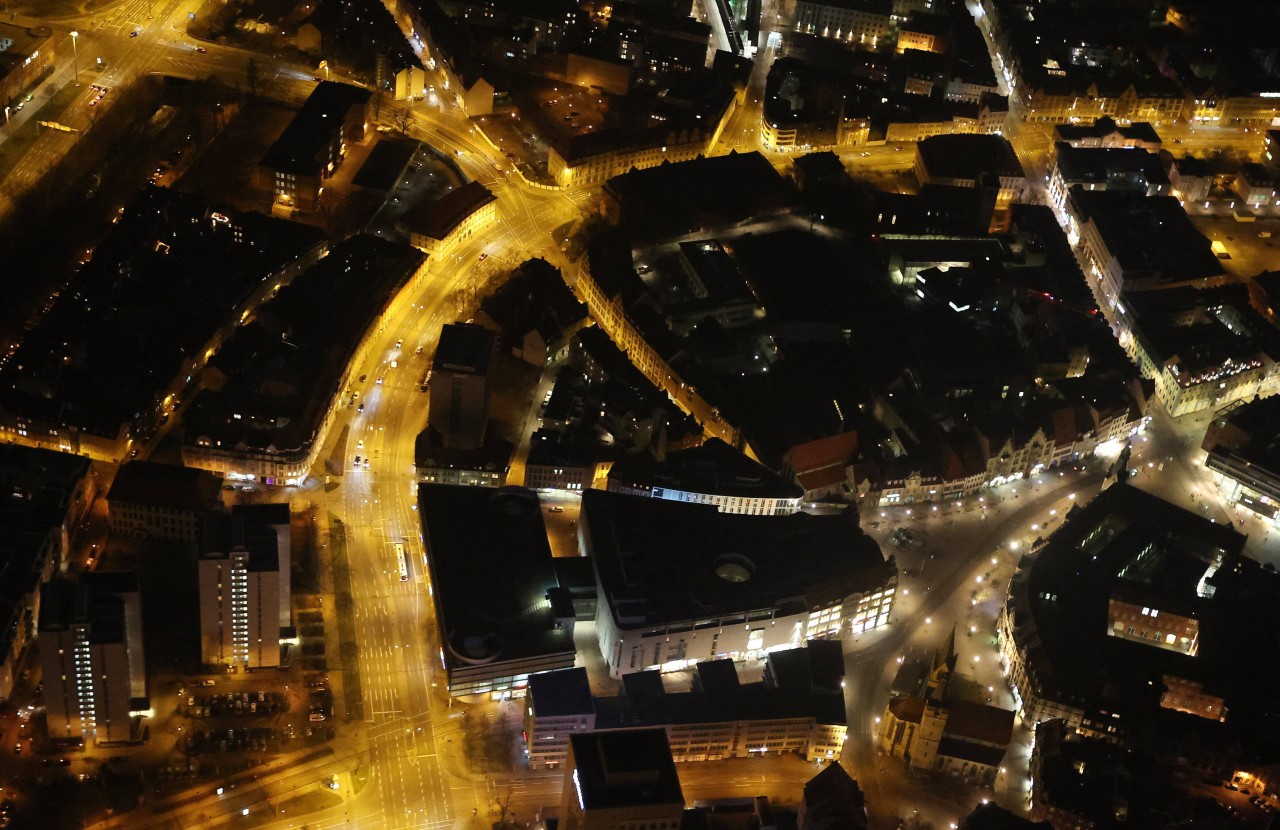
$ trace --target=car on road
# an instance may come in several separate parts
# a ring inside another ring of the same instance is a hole
[[[354,459],[354,466],[360,467],[362,459],[360,455],[356,455]]]
[[[133,30],[130,35],[130,38],[135,38],[139,36],[140,34],[140,30]]]
[[[198,53],[206,53],[207,49],[203,47],[197,46],[195,50]]]
[[[210,679],[202,680],[200,685],[204,687],[212,687],[216,685],[216,681]]]
[[[360,403],[357,408],[357,412],[359,413],[363,413],[365,409],[365,407],[364,403]]]

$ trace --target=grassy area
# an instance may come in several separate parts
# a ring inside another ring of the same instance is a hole
[[[335,607],[340,647],[340,664],[343,675],[343,690],[347,717],[351,719],[363,718],[363,700],[358,648],[355,629],[351,588],[351,580],[345,527],[337,517],[330,515],[331,530],[329,542],[331,552],[335,599]]]
[[[294,819],[337,806],[342,803],[341,797],[328,790],[318,788],[281,801],[276,801],[269,805],[256,805],[248,815],[234,815],[228,826],[234,828],[251,828],[285,819]]]
[[[4,142],[0,146],[0,182],[6,177],[36,141],[38,137],[38,131],[45,129],[37,127],[37,122],[43,120],[57,120],[83,88],[68,84],[61,89],[36,112]],[[39,96],[26,107],[38,107],[43,96]]]

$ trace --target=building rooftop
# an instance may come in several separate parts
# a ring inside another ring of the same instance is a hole
[[[802,810],[806,816],[806,826],[814,828],[829,828],[843,830],[864,830],[867,826],[866,799],[859,786],[840,763],[830,763],[804,785]]]
[[[1148,185],[1169,184],[1160,157],[1154,153],[1123,148],[1075,147],[1061,141],[1057,146],[1057,168],[1065,181],[1073,183],[1107,183],[1110,177],[1140,174]]]
[[[547,535],[536,493],[516,486],[497,489],[423,484],[418,487],[418,502],[440,632],[446,632],[446,660],[451,668],[575,651],[570,628],[558,628],[547,593],[558,586]],[[502,573],[502,582],[494,582],[493,573]]]
[[[948,179],[975,180],[985,173],[1009,177],[1022,177],[1024,173],[1008,140],[999,135],[950,134],[929,137],[917,144],[918,156],[931,179],[943,178]]]
[[[1153,144],[1160,144],[1162,140],[1149,122],[1134,122],[1126,126],[1118,126],[1114,119],[1105,116],[1095,120],[1092,125],[1076,124],[1058,124],[1054,126],[1055,140],[1073,143],[1094,140],[1101,140],[1112,135],[1117,135],[1124,139]]]
[[[433,372],[448,372],[458,374],[483,376],[487,373],[493,354],[495,336],[494,332],[476,324],[452,323],[443,326],[433,360]]]
[[[742,516],[718,512],[714,506],[641,498],[592,490],[583,493],[582,531],[596,567],[603,602],[607,599],[616,618],[625,628],[779,608],[779,613],[793,613],[843,600],[854,593],[879,591],[896,580],[896,568],[885,559],[874,540],[858,531],[846,517],[793,514],[785,516]]]
[[[242,325],[209,362],[205,372],[218,371],[226,380],[220,387],[202,390],[183,417],[186,444],[232,448],[239,452],[293,453],[309,447],[339,386],[348,358],[403,284],[421,268],[426,256],[414,248],[367,235],[353,236],[335,246],[325,258],[295,278]]]
[[[972,812],[960,822],[960,830],[1053,830],[1053,824],[1048,821],[1035,822],[1011,812],[992,801],[987,801],[976,806]]]
[[[321,80],[316,86],[284,131],[262,157],[260,164],[272,170],[301,175],[315,175],[328,160],[327,155],[322,152],[342,129],[350,108],[366,106],[372,94],[369,90],[351,85]]]
[[[1228,526],[1219,525],[1127,484],[1116,484],[1084,507],[1075,509],[1034,558],[1027,558],[1011,582],[1006,608],[1032,684],[1041,697],[1086,709],[1123,707],[1133,719],[1152,709],[1152,698],[1139,691],[1162,681],[1166,674],[1205,684],[1206,691],[1225,697],[1231,718],[1239,715],[1247,730],[1250,712],[1274,709],[1274,701],[1258,699],[1255,691],[1263,676],[1273,676],[1280,647],[1271,642],[1259,649],[1243,634],[1280,623],[1280,576],[1239,555],[1246,539]],[[1195,656],[1108,635],[1109,604],[1113,596],[1196,618],[1199,627]]]
[[[559,270],[541,258],[534,258],[522,263],[510,278],[481,303],[481,310],[498,325],[503,335],[511,341],[513,346],[520,345],[520,340],[531,331],[538,331],[545,343],[551,343],[565,331],[586,319],[588,308],[575,297]]]
[[[1089,191],[1076,187],[1071,190],[1069,201],[1082,222],[1093,221],[1109,252],[1116,258],[1127,276],[1149,277],[1168,282],[1207,279],[1222,276],[1225,272],[1218,258],[1211,250],[1209,241],[1192,223],[1177,199],[1169,196],[1148,196],[1139,193],[1108,191]]]
[[[406,212],[399,220],[399,224],[409,231],[434,240],[443,240],[466,219],[479,209],[496,200],[492,192],[477,181],[471,181],[448,192],[439,198],[421,201]]]
[[[758,462],[754,461],[717,438],[711,438],[700,446],[671,452],[660,462],[650,453],[638,453],[624,456],[616,461],[609,472],[609,482],[633,487],[669,489],[734,497],[755,498],[799,499],[804,493],[799,486],[785,480]]]
[[[219,510],[222,506],[219,479],[206,470],[156,462],[133,460],[121,466],[107,495],[108,502],[139,504],[165,509],[184,510],[199,513]]]
[[[595,711],[586,669],[582,667],[536,673],[530,676],[527,695],[538,717],[557,717],[591,714]]]
[[[201,355],[210,338],[271,274],[305,256],[324,240],[323,232],[316,228],[214,205],[198,197],[161,187],[146,187],[129,202],[108,236],[97,245],[93,254],[0,371],[0,406],[16,415],[51,421],[115,439],[122,426],[158,415],[163,391],[188,361]]]
[[[41,585],[38,630],[42,632],[68,631],[73,625],[87,623],[90,627],[89,642],[95,644],[123,642],[125,638],[126,621],[123,601],[112,589],[118,586],[111,583],[95,584],[93,580],[73,582],[59,576]],[[136,590],[136,582],[131,590]]]
[[[684,805],[684,798],[665,731],[659,728],[613,732],[574,733],[569,736],[573,758],[572,775],[581,810],[588,810],[671,804]]]
[[[411,160],[421,145],[418,141],[383,137],[378,140],[355,176],[352,183],[356,186],[382,192],[390,191],[397,183]]]

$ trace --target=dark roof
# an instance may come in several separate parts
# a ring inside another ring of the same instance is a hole
[[[219,479],[206,470],[147,461],[134,460],[123,465],[118,472],[108,494],[108,502],[140,504],[196,512],[214,511],[222,508]]]
[[[288,503],[265,503],[261,504],[237,504],[232,509],[232,516],[241,520],[250,525],[290,525],[291,521],[290,507]]]
[[[960,830],[1053,830],[1053,825],[1048,821],[1034,822],[1009,811],[992,801],[987,801],[978,805],[974,809],[960,824]]]
[[[950,704],[948,717],[944,731],[946,735],[955,738],[994,744],[1004,747],[1011,741],[1015,712],[969,701],[957,700]]]
[[[1004,757],[1007,751],[1005,747],[996,748],[975,743],[949,736],[944,736],[939,742],[937,753],[940,756],[956,758],[992,767],[997,766]]]
[[[604,600],[608,599],[614,615],[627,618],[626,628],[756,610],[776,605],[787,613],[840,601],[854,593],[878,590],[895,580],[895,568],[885,560],[877,544],[843,516],[816,516],[800,513],[784,516],[743,516],[718,512],[714,506],[634,497],[593,490],[583,493],[583,521]],[[746,570],[746,580],[730,581]]]
[[[712,438],[697,447],[670,452],[662,462],[649,453],[637,453],[619,459],[608,472],[609,483],[633,487],[673,489],[732,497],[798,499],[804,494],[799,485],[786,481],[766,467],[736,450],[718,438]]]
[[[501,329],[504,335],[514,340],[536,329],[549,342],[570,327],[584,320],[587,315],[586,306],[578,300],[566,283],[559,270],[541,258],[534,258],[523,263],[504,284],[482,302],[481,308]]]
[[[334,246],[327,256],[288,283],[228,339],[207,365],[227,378],[222,387],[202,390],[183,416],[186,444],[217,443],[240,451],[274,453],[304,453],[313,440],[334,397],[351,354],[400,288],[421,268],[426,254],[407,245],[360,233]]]
[[[356,186],[383,192],[391,190],[397,183],[420,145],[416,140],[384,138],[377,142],[354,177],[353,182]]]
[[[803,798],[805,811],[809,826],[815,828],[863,828],[867,827],[866,800],[858,784],[838,761],[828,765],[805,784]]]
[[[1195,227],[1177,199],[1170,196],[1146,196],[1140,193],[1085,190],[1077,186],[1071,190],[1070,201],[1082,221],[1093,221],[1109,253],[1116,257],[1123,271],[1148,275],[1169,281],[1203,279],[1221,276],[1224,272],[1223,266],[1211,249],[1209,240]]]
[[[578,667],[530,675],[527,695],[534,711],[538,717],[557,717],[581,714],[593,714],[594,708],[586,668]]]
[[[433,360],[433,372],[447,372],[458,374],[483,376],[487,374],[493,353],[495,338],[494,332],[476,324],[454,323],[443,326]]]
[[[495,196],[479,182],[473,181],[454,189],[434,200],[420,202],[400,217],[399,223],[408,230],[431,239],[442,240],[468,217],[476,211],[495,200]]]
[[[1148,185],[1169,183],[1158,154],[1122,148],[1083,147],[1077,148],[1061,141],[1057,146],[1056,164],[1061,175],[1068,184],[1081,182],[1092,183],[1106,183],[1111,176],[1142,174]]]
[[[507,472],[514,448],[512,443],[487,430],[482,446],[471,448],[446,447],[439,431],[429,426],[415,438],[414,459],[415,466],[422,468],[449,469],[496,472]]]
[[[118,643],[124,641],[126,628],[124,605],[120,597],[112,591],[109,584],[96,585],[91,581],[72,582],[58,576],[41,586],[40,611],[38,629],[42,632],[65,631],[74,625],[87,623],[90,627],[89,638],[90,643]],[[129,592],[136,591],[136,584]]]
[[[571,630],[558,628],[547,601],[548,590],[558,587],[538,497],[531,491],[513,486],[497,489],[423,484],[418,487],[418,502],[433,589],[438,622],[451,668],[489,660],[495,663],[544,654],[574,653]]]
[[[304,175],[314,175],[326,161],[321,152],[342,128],[351,107],[366,106],[372,93],[362,88],[336,82],[322,81],[315,88],[281,135],[266,152],[259,164],[273,170]]]
[[[1072,124],[1057,124],[1054,128],[1055,135],[1064,141],[1074,142],[1089,139],[1101,139],[1112,134],[1118,134],[1127,139],[1149,143],[1162,143],[1160,138],[1151,124],[1147,122],[1134,122],[1126,126],[1118,126],[1114,119],[1105,116],[1095,120],[1092,125]]]
[[[1022,168],[1008,140],[999,135],[949,134],[929,137],[917,144],[917,151],[930,178],[969,179],[975,180],[984,173],[1013,177],[1020,177],[1024,175]]]
[[[810,640],[805,647],[772,652],[766,658],[766,682],[781,688],[822,691],[837,695],[841,693],[845,670],[842,647],[839,640]]]
[[[684,805],[684,798],[665,731],[659,728],[611,732],[576,733],[569,736],[573,758],[573,779],[583,810],[609,809],[633,806]]]

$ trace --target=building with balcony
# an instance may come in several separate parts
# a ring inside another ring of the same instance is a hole
[[[78,583],[58,578],[42,585],[39,624],[39,651],[49,738],[55,741],[72,741],[102,745],[141,741],[143,735],[142,714],[150,707],[146,698],[146,680],[141,623],[140,590],[137,575],[132,572],[99,572],[82,574]]]
[[[805,640],[858,635],[888,624],[897,586],[897,566],[848,517],[796,514],[781,516],[745,516],[719,512],[713,505],[684,503],[591,490],[584,493],[579,535],[583,555],[591,557],[596,570],[598,601],[596,630],[599,646],[613,677],[650,669],[678,671],[712,658],[759,659],[773,651],[797,647]]]

